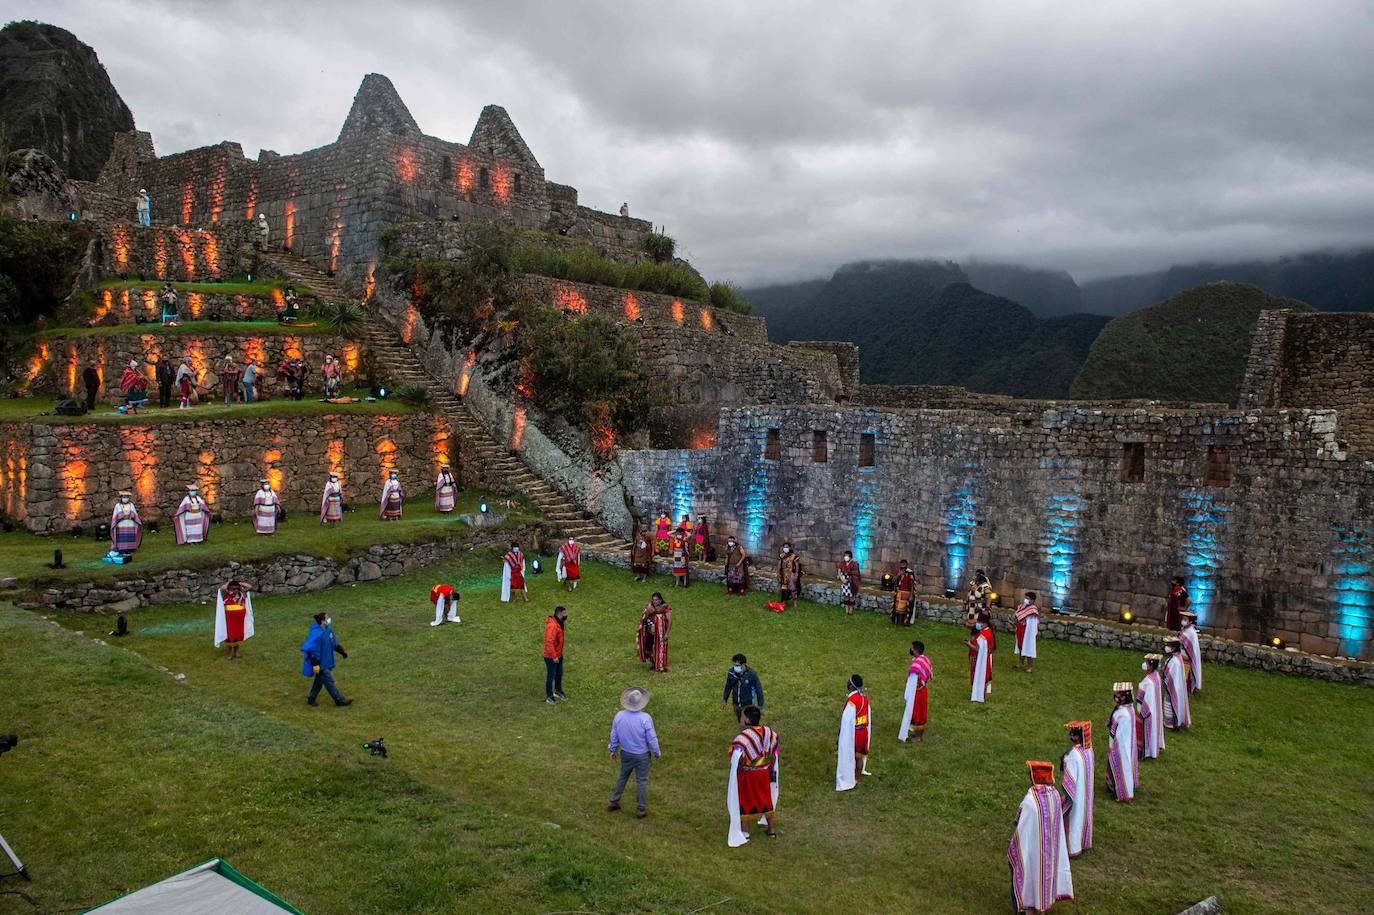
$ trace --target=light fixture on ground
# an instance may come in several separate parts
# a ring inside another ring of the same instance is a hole
[[[881,590],[885,592],[891,592],[895,590],[895,586],[892,575],[889,573],[884,573],[881,580]]]
[[[1285,642],[1280,636],[1275,636],[1270,639],[1270,645],[1277,650],[1283,650],[1285,647]]]
[[[994,591],[989,593],[989,599],[992,606],[1001,607],[1001,595],[997,592]]]
[[[531,570],[533,574],[537,575],[541,573],[542,569],[541,561],[537,558],[536,558],[531,561]]]
[[[944,594],[947,599],[954,599],[956,596],[956,589],[952,588],[946,588]]]
[[[1127,624],[1131,624],[1135,621],[1135,617],[1133,613],[1130,609],[1126,609],[1121,612],[1119,618],[1120,622]]]
[[[487,514],[489,511],[489,507],[487,501],[483,501],[479,503],[479,512],[482,514]]]

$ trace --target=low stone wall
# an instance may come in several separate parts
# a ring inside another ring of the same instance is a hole
[[[104,275],[174,281],[207,281],[258,273],[258,256],[255,229],[247,219],[211,224],[203,229],[161,226],[157,225],[145,227],[130,223],[105,224],[102,228],[96,250],[97,261]]]
[[[1209,405],[1195,403],[1147,400],[1043,400],[1017,398],[1006,395],[979,393],[961,387],[940,385],[895,385],[859,384],[850,397],[851,404],[889,409],[929,409],[982,411],[1024,416],[1036,411],[1053,410],[1110,410],[1133,409],[1196,411]],[[812,346],[816,344],[794,344],[800,346]]]
[[[1256,644],[1211,637],[1203,633],[1199,639],[1205,661],[1369,687],[1374,687],[1374,663],[1339,659],[1292,650],[1279,650]],[[1066,617],[1049,614],[1041,616],[1039,638],[1147,653],[1160,651],[1168,631],[1154,626],[1121,624],[1098,619]],[[960,603],[919,597],[916,602],[918,619],[963,627],[966,613]],[[803,582],[802,597],[812,602],[838,606],[841,601],[840,588],[827,582]],[[890,613],[892,594],[861,593],[858,605],[860,609],[885,614]],[[694,581],[723,583],[723,568],[694,566],[691,573]],[[624,569],[630,568],[627,554],[610,554],[588,551],[588,558]],[[1009,611],[993,613],[993,630],[1010,633],[1015,631],[1015,620]],[[751,568],[751,584],[770,584],[775,580]],[[655,560],[656,572],[667,575],[670,571],[666,562]],[[1138,666],[1133,673],[1123,672],[1122,676],[1133,681],[1138,678]],[[760,599],[768,598],[768,591],[758,590]]]
[[[140,575],[136,563],[128,567],[133,571],[108,583],[79,582],[42,591],[39,605],[58,610],[123,613],[154,604],[180,604],[215,598],[216,590],[231,578],[250,582],[261,595],[283,595],[316,592],[335,585],[372,581],[403,575],[469,550],[503,548],[513,537],[536,551],[539,542],[557,542],[557,532],[541,522],[513,528],[463,529],[463,533],[423,544],[382,544],[369,547],[366,552],[342,561],[329,557],[316,557],[304,554],[286,555],[249,563],[230,562],[212,569],[179,569]]]
[[[227,409],[222,417],[146,424],[75,423],[60,425],[11,423],[0,427],[0,498],[10,516],[34,532],[45,534],[107,521],[117,491],[130,490],[144,522],[169,519],[190,483],[198,484],[213,512],[247,519],[260,478],[272,480],[287,510],[317,514],[322,487],[330,471],[340,473],[348,502],[374,510],[386,472],[396,468],[406,486],[419,490],[431,485],[442,463],[462,464],[460,451],[450,447],[450,430],[443,416],[421,413],[386,415],[349,414],[344,406],[339,413],[300,418],[256,418]]]
[[[641,321],[645,324],[696,329],[706,333],[725,334],[725,329],[717,319],[718,312],[703,303],[690,299],[632,290],[625,290],[526,274],[520,280],[532,297],[546,305],[579,313],[595,312],[621,322]]]
[[[279,292],[271,296],[230,295],[221,293],[182,292],[178,293],[179,320],[183,321],[210,320],[229,320],[276,321],[284,306],[284,300]],[[158,296],[159,286],[150,286],[145,288],[107,289],[98,291],[96,312],[91,324],[100,325],[135,324],[137,318],[160,323],[161,317],[161,305]]]
[[[232,353],[240,370],[251,357],[259,365],[259,387],[273,397],[282,389],[276,378],[276,368],[283,359],[302,357],[310,368],[304,389],[309,392],[323,392],[322,366],[325,354],[334,356],[344,363],[343,384],[352,384],[365,370],[365,354],[359,343],[335,335],[274,332],[278,329],[246,326],[243,335],[171,333],[155,327],[143,333],[84,334],[67,337],[54,334],[40,339],[37,347],[41,360],[31,389],[84,399],[85,391],[81,376],[88,360],[94,360],[103,380],[102,399],[115,405],[126,402],[118,382],[129,359],[138,360],[149,380],[149,396],[156,401],[155,362],[165,357],[178,364],[182,356],[189,355],[196,374],[197,394],[210,398],[222,396],[219,372],[224,357]]]

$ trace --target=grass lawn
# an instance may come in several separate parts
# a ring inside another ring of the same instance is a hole
[[[221,400],[208,399],[184,411],[174,406],[165,408],[146,406],[134,414],[121,414],[107,403],[98,402],[94,411],[81,416],[42,415],[52,411],[58,400],[52,396],[39,396],[30,398],[0,398],[0,422],[30,422],[62,425],[95,423],[119,425],[152,425],[171,422],[187,422],[349,414],[397,416],[419,412],[430,408],[408,404],[397,398],[371,401],[363,400],[350,404],[331,404],[318,399],[291,400],[277,399],[224,407]],[[345,390],[345,395],[364,397],[365,392]]]
[[[161,524],[158,533],[146,533],[134,563],[121,567],[99,561],[108,547],[108,541],[57,535],[41,537],[19,531],[0,533],[0,576],[15,576],[37,588],[52,582],[102,581],[139,576],[167,569],[194,569],[222,565],[228,557],[244,563],[293,552],[341,559],[359,555],[373,544],[427,542],[470,530],[456,515],[475,511],[482,500],[495,505],[496,496],[477,491],[460,492],[454,514],[441,514],[434,509],[432,491],[412,493],[401,521],[391,522],[378,519],[375,500],[358,499],[340,527],[320,526],[316,512],[291,512],[272,536],[256,535],[248,519],[212,525],[210,541],[203,545],[176,545],[171,523]],[[508,526],[535,518],[538,512],[524,499],[516,499],[513,509],[498,508],[507,514]],[[49,569],[54,549],[63,549],[65,569]]]
[[[97,646],[17,612],[0,613],[0,693],[11,698],[3,724],[24,742],[1,763],[0,823],[38,879],[28,890],[46,911],[80,907],[218,854],[308,912],[696,910],[719,903],[719,911],[1003,912],[1008,904],[1006,852],[1014,812],[1027,784],[1023,760],[1061,755],[1066,720],[1086,717],[1103,726],[1114,680],[1139,678],[1139,656],[1047,640],[1035,675],[1013,673],[1004,644],[989,705],[968,703],[962,630],[930,623],[899,631],[876,613],[845,619],[837,608],[807,605],[780,615],[765,611],[762,593],[727,601],[718,585],[671,593],[663,577],[645,587],[619,571],[591,564],[581,590],[565,596],[549,574],[533,577],[531,603],[499,604],[498,559],[475,555],[410,576],[295,598],[264,598],[256,605],[257,633],[239,662],[225,662],[212,647],[210,606],[152,608],[130,615],[134,633],[115,648]],[[1172,913],[1214,892],[1235,912],[1370,911],[1374,904],[1367,863],[1374,851],[1374,786],[1368,776],[1374,691],[1212,665],[1189,733],[1170,736],[1165,758],[1146,764],[1135,804],[1108,801],[1098,764],[1095,847],[1073,866],[1077,898],[1065,911]],[[779,838],[727,849],[723,791],[733,716],[717,707],[726,664],[742,650],[762,676],[770,723],[783,740]],[[654,768],[649,820],[604,810],[614,773],[604,745],[619,691],[633,683],[647,684],[665,756]],[[833,791],[835,736],[848,673],[867,677],[876,726],[871,778],[846,795]],[[329,609],[349,656],[335,672],[351,708],[307,707],[297,648],[316,610]],[[935,664],[931,729],[923,746],[896,742],[908,639],[922,637]],[[653,587],[664,588],[676,609],[668,675],[649,674],[633,658],[632,637],[639,610]],[[567,705],[545,706],[539,657],[544,616],[556,601],[568,605]],[[442,579],[461,588],[463,625],[431,629],[426,590]],[[372,759],[357,745],[384,735],[391,759]],[[108,620],[65,615],[67,628],[109,628]],[[186,674],[183,686],[148,665]],[[30,911],[0,896],[0,910]]]
[[[284,280],[258,280],[250,282],[243,280],[233,280],[225,282],[174,282],[170,284],[180,293],[222,294],[229,295],[270,296],[274,291],[284,289],[287,284]],[[165,281],[155,279],[116,278],[103,281],[90,288],[97,290],[161,289]],[[309,294],[310,290],[298,285],[295,290],[301,295]]]

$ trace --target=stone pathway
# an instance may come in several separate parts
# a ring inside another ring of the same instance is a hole
[[[490,436],[463,403],[442,383],[427,372],[419,360],[401,341],[395,332],[365,309],[366,321],[365,338],[368,347],[392,384],[397,386],[422,385],[428,390],[433,403],[445,416],[474,459],[489,472],[503,479],[515,490],[525,496],[566,535],[574,536],[586,549],[600,553],[628,553],[629,544],[604,528],[588,513],[539,477],[507,449]],[[309,288],[323,301],[345,301],[353,299],[332,278],[300,257],[282,251],[264,252],[264,258],[295,284]]]

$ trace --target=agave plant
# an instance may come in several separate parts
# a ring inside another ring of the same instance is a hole
[[[348,339],[359,339],[365,334],[366,316],[360,304],[349,301],[329,302],[319,301],[311,311],[312,318],[332,331]]]

